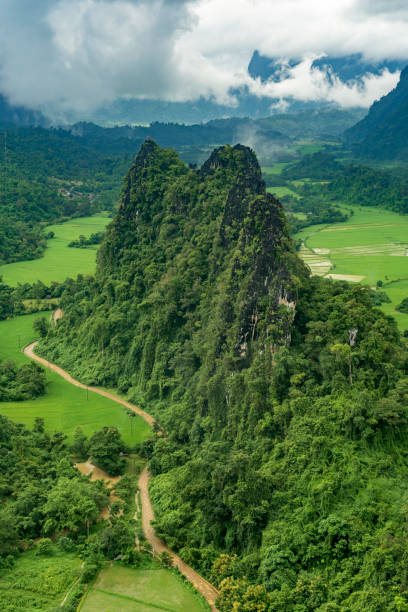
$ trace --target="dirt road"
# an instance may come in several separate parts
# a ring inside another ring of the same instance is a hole
[[[76,386],[93,392],[110,399],[126,407],[140,416],[152,427],[155,422],[154,418],[143,410],[127,401],[114,394],[99,388],[88,386],[76,380],[60,367],[35,354],[34,350],[36,345],[39,343],[36,341],[24,348],[24,354],[44,366],[55,372],[72,384]]]
[[[213,612],[218,612],[214,604],[215,600],[218,595],[218,591],[192,568],[182,561],[182,559],[172,552],[161,539],[157,537],[151,524],[154,519],[154,514],[149,495],[148,486],[150,478],[147,468],[145,468],[140,475],[138,483],[141,495],[142,515],[142,527],[147,539],[156,553],[167,552],[172,556],[173,563],[179,570],[194,586],[203,596],[209,604]]]
[[[142,510],[142,526],[148,541],[156,553],[167,551],[172,557],[173,563],[179,570],[194,586],[203,596],[209,604],[212,612],[217,612],[214,602],[218,594],[217,590],[194,570],[180,559],[177,555],[170,550],[161,539],[157,537],[151,524],[154,519],[154,514],[149,495],[148,488],[150,477],[146,467],[140,475],[138,483],[140,490],[140,495]],[[155,422],[154,418],[143,410],[127,401],[114,394],[99,388],[88,386],[76,380],[60,367],[35,354],[34,350],[39,341],[36,341],[24,348],[24,354],[30,358],[60,375],[63,378],[74,385],[106,397],[124,406],[139,415],[152,427]]]

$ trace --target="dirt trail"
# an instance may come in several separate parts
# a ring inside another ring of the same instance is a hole
[[[81,576],[79,576],[69,587],[65,594],[64,598],[60,605],[61,609],[64,606],[72,589],[75,587],[80,580]],[[81,570],[84,566],[85,564],[84,560],[81,564]]]
[[[76,380],[60,367],[35,354],[34,350],[36,345],[39,343],[36,341],[24,348],[24,354],[30,358],[60,375],[63,378],[72,384],[83,389],[85,389],[110,399],[122,405],[131,410],[140,416],[152,427],[155,422],[154,418],[143,410],[127,401],[114,394],[99,388],[88,386]]]
[[[179,570],[193,585],[203,596],[209,604],[212,612],[218,612],[214,604],[215,600],[218,595],[218,591],[213,586],[179,558],[176,554],[171,551],[160,538],[157,537],[151,524],[154,519],[154,514],[149,495],[148,487],[150,478],[147,468],[145,468],[140,475],[138,483],[140,491],[140,496],[142,511],[142,526],[148,541],[156,553],[167,551],[172,557],[173,563]],[[35,354],[34,350],[39,341],[36,341],[24,348],[24,354],[30,358],[60,375],[63,378],[75,386],[88,390],[108,398],[122,405],[131,410],[140,416],[152,427],[155,422],[154,418],[143,410],[127,401],[114,394],[99,388],[88,386],[76,380],[60,367]],[[91,470],[91,465],[82,464],[84,472],[89,473]],[[92,477],[98,478],[96,474],[92,469]]]
[[[89,460],[85,462],[76,463],[73,467],[77,468],[80,473],[84,475],[91,475],[91,481],[103,480],[108,488],[111,489],[110,494],[110,498],[109,505],[102,509],[100,513],[100,517],[107,520],[110,516],[110,506],[114,501],[118,501],[119,497],[115,495],[112,491],[116,483],[120,480],[120,476],[111,477],[103,470],[97,466],[93,465]]]
[[[219,593],[214,586],[204,579],[198,573],[185,563],[176,554],[171,551],[161,539],[157,537],[151,524],[154,519],[154,514],[148,491],[148,486],[150,478],[147,468],[145,468],[140,475],[138,483],[141,495],[142,515],[142,527],[147,539],[156,553],[167,552],[171,555],[174,564],[179,570],[194,586],[203,596],[209,604],[213,612],[217,612],[214,602]]]

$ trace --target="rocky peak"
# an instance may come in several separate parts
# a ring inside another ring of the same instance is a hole
[[[229,145],[215,149],[207,160],[200,169],[200,173],[205,177],[215,173],[219,169],[228,169],[234,172],[236,176],[236,180],[256,193],[263,193],[265,189],[265,185],[262,176],[259,164],[255,154],[249,147],[239,144],[232,147]]]

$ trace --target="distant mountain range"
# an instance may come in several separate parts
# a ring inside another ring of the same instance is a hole
[[[313,61],[312,68],[318,68],[327,72],[329,78],[337,77],[344,82],[359,80],[368,73],[379,75],[386,68],[391,72],[401,71],[406,65],[408,60],[382,60],[378,62],[370,62],[364,59],[362,53],[357,53],[344,56],[334,57],[325,56]],[[283,60],[264,56],[255,51],[248,66],[248,72],[254,78],[259,78],[264,82],[271,79],[276,82],[278,82],[285,78],[285,71],[300,64],[300,59],[290,59]]]
[[[388,94],[372,105],[366,117],[345,132],[346,141],[357,155],[380,160],[408,160],[408,65],[402,72],[397,87]]]
[[[30,126],[40,126],[44,127],[50,123],[39,111],[35,111],[25,107],[11,105],[4,96],[0,95],[0,124],[5,125]]]
[[[141,125],[156,122],[168,122],[190,124],[206,122],[215,119],[223,119],[232,117],[257,119],[281,112],[279,105],[281,101],[251,94],[248,89],[244,88],[233,92],[238,102],[234,107],[216,103],[213,99],[202,98],[188,102],[168,102],[159,100],[117,99],[89,112],[80,114],[72,112],[65,117],[65,124],[73,124],[79,121],[89,121],[108,127],[114,125]],[[338,57],[323,57],[314,61],[311,67],[323,69],[330,79],[339,78],[342,82],[359,81],[366,73],[379,74],[386,67],[392,72],[401,70],[408,62],[400,60],[381,61],[376,63],[366,61],[360,53]],[[288,69],[299,64],[300,59],[283,59],[265,57],[255,50],[248,66],[248,74],[254,78],[259,78],[264,82],[271,79],[276,82],[288,78]],[[46,125],[47,121],[41,113],[22,107],[15,107],[9,104],[5,98],[0,95],[0,123],[10,123],[18,125]],[[318,101],[302,101],[288,98],[285,102],[288,112],[300,113],[318,109],[330,110],[338,107],[333,103]]]
[[[119,99],[109,105],[105,105],[90,114],[87,120],[95,122],[101,125],[135,123],[150,123],[154,121],[186,123],[197,123],[209,121],[213,119],[235,117],[240,118],[247,117],[256,119],[280,112],[279,107],[280,100],[252,95],[246,88],[232,92],[239,103],[234,107],[217,104],[214,100],[201,98],[193,102],[167,102],[155,100]],[[379,75],[385,67],[391,72],[401,70],[408,62],[403,60],[385,60],[377,62],[367,62],[360,53],[338,57],[323,57],[314,61],[312,67],[324,70],[330,80],[337,76],[343,82],[359,80],[368,73]],[[270,79],[277,82],[287,77],[287,68],[296,66],[301,60],[291,59],[285,61],[260,55],[258,51],[254,51],[248,66],[248,72],[251,77],[260,78],[264,82]],[[302,101],[294,99],[286,99],[287,111],[297,113],[323,109],[327,110],[338,108],[335,104],[321,101]]]

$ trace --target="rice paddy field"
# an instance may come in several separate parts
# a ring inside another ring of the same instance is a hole
[[[159,611],[174,612],[202,612],[209,609],[205,601],[199,596],[174,573],[163,569],[134,569],[116,565],[102,570],[94,583],[88,590],[79,608],[80,612],[155,612]]]
[[[391,304],[383,304],[382,307],[385,312],[395,317],[401,330],[408,329],[408,315],[396,311],[395,307],[404,297],[408,297],[408,216],[403,216],[384,209],[364,207],[347,207],[355,213],[346,222],[327,225],[317,225],[306,228],[297,234],[295,238],[301,238],[303,242],[300,255],[310,268],[313,274],[367,284],[374,287],[379,279],[383,284],[383,288],[391,300]]]
[[[15,421],[31,427],[36,417],[44,418],[46,429],[51,432],[58,430],[64,432],[70,440],[77,426],[80,426],[88,437],[95,431],[105,426],[117,426],[126,444],[133,445],[147,438],[150,434],[150,429],[147,423],[137,415],[130,418],[125,408],[109,399],[74,386],[53,372],[47,370],[47,378],[48,384],[46,394],[36,399],[17,402],[0,402],[0,413]],[[43,313],[38,313],[18,317],[0,322],[0,360],[11,359],[19,364],[31,361],[22,352],[22,348],[36,339],[36,335],[32,327],[34,320]]]
[[[77,248],[69,248],[67,244],[82,235],[89,237],[90,234],[103,231],[111,219],[103,213],[92,216],[73,219],[64,223],[47,226],[47,232],[54,231],[55,237],[47,241],[47,247],[42,258],[33,260],[17,262],[0,266],[0,274],[3,278],[4,283],[15,287],[18,283],[33,282],[40,280],[47,285],[53,281],[62,282],[68,277],[75,277],[79,274],[92,274],[95,269],[97,246],[83,249]]]

